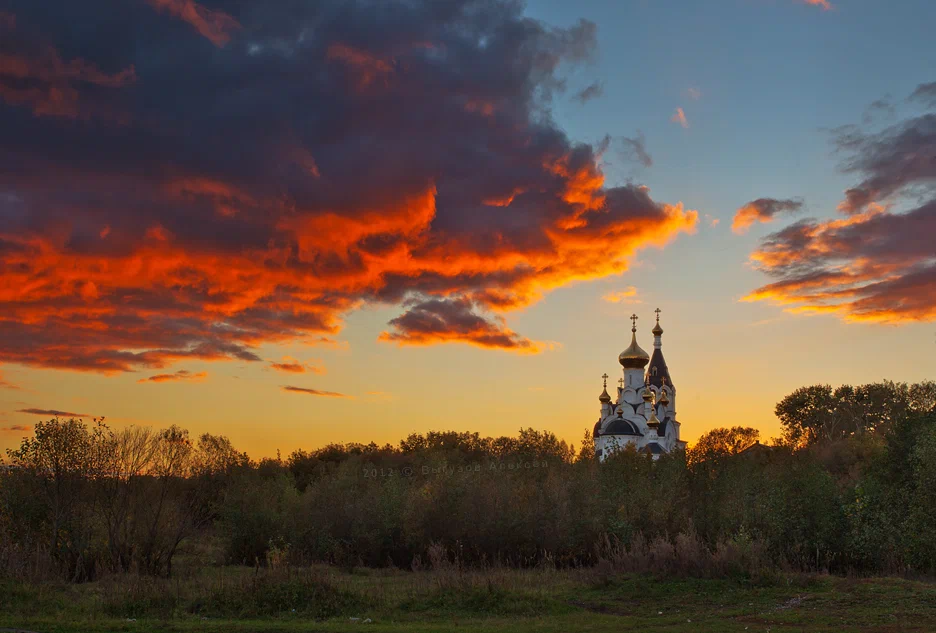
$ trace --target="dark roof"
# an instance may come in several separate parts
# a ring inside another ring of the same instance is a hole
[[[667,426],[670,421],[670,418],[666,417],[660,423],[657,430],[659,436],[663,437],[666,433]]]
[[[642,450],[649,453],[654,454],[663,454],[666,452],[659,444],[655,442],[651,442],[646,445]]]
[[[622,418],[615,418],[608,426],[602,435],[634,435],[638,436],[642,435],[635,425],[631,422]]]
[[[650,362],[647,368],[647,374],[650,384],[659,389],[662,385],[662,380],[665,376],[668,388],[676,389],[671,378],[663,355],[661,349],[654,349]]]
[[[599,419],[596,423],[593,430],[593,437],[599,437],[600,435],[600,430],[601,420]]]

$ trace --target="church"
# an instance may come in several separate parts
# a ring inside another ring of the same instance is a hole
[[[596,456],[603,461],[612,451],[632,446],[638,451],[649,453],[656,459],[661,455],[686,446],[686,442],[680,440],[680,423],[676,421],[676,390],[662,353],[662,328],[659,321],[661,311],[656,309],[656,324],[652,331],[654,338],[652,357],[638,345],[636,337],[637,315],[632,315],[632,340],[629,347],[620,354],[618,360],[623,368],[623,377],[618,381],[617,396],[613,401],[607,390],[607,374],[603,374],[604,388],[599,398],[601,405],[600,419],[595,424],[593,434]]]

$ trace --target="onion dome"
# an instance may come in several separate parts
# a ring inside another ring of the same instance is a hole
[[[603,404],[611,403],[611,398],[607,391],[607,380],[608,376],[606,373],[602,376],[603,380],[603,390],[599,397],[599,402]]]
[[[643,400],[647,403],[652,403],[654,395],[648,383],[642,395]]]
[[[648,427],[653,428],[659,427],[661,421],[657,417],[654,409],[651,409],[651,413],[650,417],[647,421]]]
[[[619,363],[626,369],[641,369],[649,363],[650,357],[648,353],[638,346],[636,339],[636,314],[631,317],[634,324],[632,331],[632,341],[629,347],[619,354]]]
[[[664,406],[668,405],[670,401],[665,388],[661,388],[661,395],[659,401],[659,403],[664,405]]]
[[[663,334],[663,330],[659,323],[659,321],[658,320],[656,324],[654,327],[651,332],[655,336],[660,336]]]

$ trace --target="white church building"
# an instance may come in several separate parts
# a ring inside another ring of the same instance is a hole
[[[630,346],[620,354],[618,360],[623,368],[623,377],[618,381],[617,396],[613,400],[607,390],[607,373],[603,376],[604,388],[599,398],[601,405],[600,417],[594,427],[593,434],[596,456],[603,461],[612,451],[632,446],[638,451],[652,454],[654,459],[675,449],[684,449],[687,443],[680,440],[680,424],[676,419],[676,390],[662,353],[662,338],[663,330],[659,322],[660,309],[656,309],[656,324],[652,331],[654,337],[653,354],[649,355],[637,344],[636,333],[637,315],[632,315],[632,340]]]

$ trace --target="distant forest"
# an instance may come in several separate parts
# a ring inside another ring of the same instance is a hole
[[[55,579],[82,582],[120,571],[167,577],[186,565],[298,566],[314,563],[415,569],[447,563],[465,566],[587,566],[613,563],[617,568],[703,575],[748,574],[766,570],[875,574],[930,574],[936,571],[936,382],[909,384],[885,382],[852,387],[808,386],[791,393],[775,406],[783,436],[761,444],[758,430],[742,427],[713,429],[686,451],[653,459],[625,449],[599,464],[588,431],[578,451],[552,434],[524,428],[516,437],[485,438],[470,432],[435,432],[407,437],[396,446],[345,444],[256,461],[234,448],[226,437],[206,434],[193,439],[185,429],[110,428],[101,420],[54,419],[41,422],[17,450],[9,450],[0,477],[0,576],[29,580]]]

